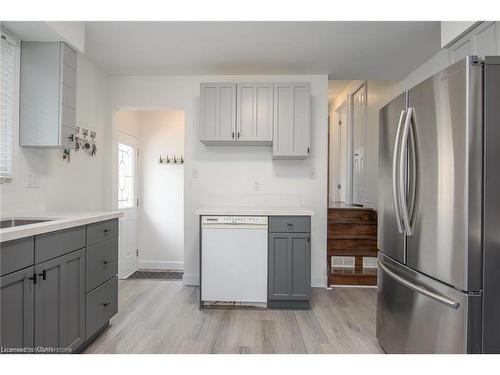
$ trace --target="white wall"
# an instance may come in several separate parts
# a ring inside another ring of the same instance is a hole
[[[105,155],[106,149],[111,142],[107,139],[106,112],[109,108],[107,104],[107,76],[92,62],[82,55],[78,53],[77,90],[77,107],[76,112],[77,124],[96,131],[98,152],[96,157],[91,157],[82,151],[71,153],[71,163],[62,160],[62,150],[46,149],[18,148],[18,158],[17,177],[13,183],[1,185],[1,215],[5,216],[48,211],[63,211],[83,209],[90,210],[99,210],[104,208]],[[38,175],[40,188],[26,188],[26,179],[28,174]]]
[[[184,240],[185,256],[184,260],[185,284],[198,284],[198,220],[195,211],[198,207],[223,204],[232,205],[258,204],[263,205],[301,205],[312,208],[315,212],[312,222],[312,282],[315,287],[326,285],[327,173],[327,116],[328,110],[327,95],[328,81],[326,75],[306,75],[302,76],[201,76],[179,77],[110,77],[110,114],[120,109],[132,109],[181,110],[185,112],[185,153]],[[270,147],[229,146],[208,147],[198,142],[199,87],[202,81],[311,81],[311,144],[312,156],[305,160],[272,160]],[[109,150],[108,202],[116,202],[116,178],[115,174],[117,127],[112,128],[115,142]],[[253,192],[254,181],[261,181],[261,191]],[[193,168],[198,170],[199,178],[192,178]]]
[[[139,160],[140,182],[139,192],[141,199],[139,233],[139,269],[184,269],[184,164],[159,164],[160,153],[163,157],[175,154],[178,158],[184,154],[184,111],[162,111],[146,112],[140,112],[140,133],[139,142],[140,156]]]

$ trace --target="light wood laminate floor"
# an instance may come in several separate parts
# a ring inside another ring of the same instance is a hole
[[[124,280],[119,282],[119,312],[111,321],[112,326],[98,338],[86,349],[84,353],[383,353],[375,337],[376,313],[376,290],[364,288],[336,288],[332,290],[313,288],[310,311],[272,310],[245,308],[232,309],[226,308],[212,308],[202,311],[198,310],[198,288],[183,286],[181,281],[135,280]]]

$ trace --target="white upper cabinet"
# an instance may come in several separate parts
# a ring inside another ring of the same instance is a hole
[[[310,154],[310,101],[311,99],[309,83],[276,83],[274,86],[274,128],[273,151],[273,157],[278,158],[307,158]]]
[[[247,142],[253,144],[271,144],[273,137],[273,83],[237,83],[237,141],[242,142]]]
[[[202,83],[200,89],[200,141],[209,144],[215,144],[236,140],[236,84],[232,83]]]
[[[310,83],[246,83],[241,83],[202,83],[200,87],[200,141],[207,145],[273,145],[273,158],[307,158],[310,154]]]
[[[76,91],[77,57],[76,52],[63,42],[22,42],[21,47],[20,111],[20,146],[67,148],[73,147],[72,139],[76,126]]]
[[[449,63],[454,63],[469,55],[476,55],[480,57],[500,54],[500,29],[499,22],[482,22],[459,40],[449,47]]]

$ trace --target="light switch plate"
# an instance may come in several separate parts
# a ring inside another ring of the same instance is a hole
[[[192,171],[192,178],[199,178],[199,172],[198,168],[193,168]]]
[[[253,186],[253,191],[260,191],[261,189],[261,182],[259,181],[254,181]]]

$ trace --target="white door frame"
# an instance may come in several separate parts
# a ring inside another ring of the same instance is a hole
[[[140,164],[139,159],[140,155],[139,146],[139,139],[134,135],[122,130],[119,130],[118,143],[128,144],[125,142],[120,142],[120,133],[127,137],[131,138],[135,144],[134,165],[134,193],[133,206],[128,208],[120,208],[119,210],[123,212],[125,217],[128,210],[135,209],[135,232],[136,244],[134,262],[133,266],[126,273],[122,273],[119,266],[119,277],[123,279],[127,278],[131,274],[138,269],[139,234],[140,210],[138,203],[140,200]],[[124,260],[122,257],[122,253],[120,250],[119,255],[119,265]],[[119,246],[121,247],[122,236],[119,233]],[[115,203],[118,208],[118,198]],[[123,221],[123,218],[119,219]]]
[[[362,81],[348,96],[347,100],[348,108],[348,122],[347,120],[348,127],[347,131],[348,141],[347,176],[347,183],[346,204],[351,205],[353,202],[353,184],[354,138],[354,96],[359,90],[364,89],[366,97],[368,94],[367,81]],[[366,129],[367,99],[366,99],[364,104],[365,108],[365,120],[364,145],[366,151]],[[366,180],[366,156],[365,154],[363,165],[364,163],[364,180]]]

